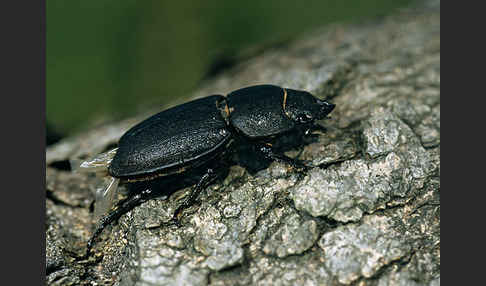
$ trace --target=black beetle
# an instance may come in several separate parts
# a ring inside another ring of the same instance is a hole
[[[256,85],[233,91],[226,96],[214,95],[194,100],[174,107],[154,115],[131,128],[121,137],[117,148],[93,160],[84,162],[80,167],[87,169],[99,168],[107,170],[112,179],[110,186],[95,204],[103,204],[102,200],[111,201],[103,207],[98,207],[98,215],[103,214],[110,206],[113,195],[119,181],[126,182],[145,181],[160,177],[184,172],[189,169],[201,166],[217,158],[236,140],[254,144],[264,157],[285,162],[296,168],[307,168],[303,162],[274,151],[270,142],[277,137],[299,128],[304,128],[307,132],[321,127],[314,122],[324,118],[335,108],[334,104],[316,98],[308,92],[279,87],[274,85]],[[87,247],[89,252],[96,237],[109,224],[126,211],[149,198],[151,190],[147,189],[130,197],[116,209],[101,219]],[[182,206],[177,209],[174,215],[174,219],[181,209],[191,204],[200,192],[216,175],[209,167]]]

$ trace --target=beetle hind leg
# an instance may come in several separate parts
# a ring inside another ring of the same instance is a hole
[[[117,208],[101,218],[98,222],[96,228],[87,244],[87,250],[86,255],[89,255],[94,244],[96,239],[106,227],[116,220],[123,214],[134,208],[136,206],[146,201],[152,197],[152,189],[147,189],[127,199]]]

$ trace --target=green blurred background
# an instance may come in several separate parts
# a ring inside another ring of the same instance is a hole
[[[179,96],[185,96],[203,80],[227,66],[246,50],[289,40],[296,36],[332,22],[351,22],[388,14],[396,9],[407,5],[411,0],[347,0],[314,0],[298,1],[294,0],[264,1],[154,1],[114,0],[81,1],[47,0],[46,92],[47,136],[69,135],[86,127],[95,120],[104,117],[118,119],[132,114],[149,104],[158,106]]]

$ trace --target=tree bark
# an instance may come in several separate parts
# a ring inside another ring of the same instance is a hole
[[[289,156],[311,161],[316,167],[304,173],[297,172],[280,163],[261,165],[249,150],[242,149],[225,176],[202,191],[196,204],[184,213],[181,227],[165,225],[191,186],[178,190],[167,199],[152,199],[134,208],[105,230],[97,243],[95,255],[87,262],[75,258],[83,254],[93,226],[90,208],[100,179],[89,174],[69,172],[62,162],[94,155],[113,145],[128,128],[149,115],[145,114],[114,124],[109,124],[58,142],[47,149],[46,185],[47,191],[46,251],[47,279],[49,285],[88,284],[92,282],[125,285],[175,285],[183,282],[189,285],[308,285],[440,285],[440,2],[430,1],[424,4],[372,22],[329,26],[285,45],[267,51],[206,82],[191,97],[226,93],[245,86],[266,83],[306,90],[337,105],[330,118],[321,122],[327,130],[287,152]],[[280,145],[290,146],[297,139],[288,137]]]

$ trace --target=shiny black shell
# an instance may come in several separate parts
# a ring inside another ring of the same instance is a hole
[[[335,105],[316,98],[308,92],[288,89],[273,85],[258,85],[239,89],[230,93],[225,97],[221,95],[214,95],[194,100],[161,112],[134,126],[121,137],[116,154],[108,167],[108,171],[111,176],[124,179],[128,181],[145,180],[160,176],[183,172],[187,169],[201,165],[215,158],[226,150],[234,137],[250,139],[247,143],[268,143],[268,139],[281,135],[299,126],[307,127],[315,121],[323,118],[332,111]]]
[[[259,138],[272,136],[280,134],[290,130],[297,126],[295,122],[285,115],[283,107],[285,95],[285,90],[281,87],[273,85],[259,85],[243,88],[229,93],[227,97],[227,102],[230,112],[229,120],[231,125],[238,131],[250,138]]]
[[[231,136],[231,134],[217,104],[226,99],[220,95],[210,96],[179,105],[154,115],[131,128],[120,139],[117,152],[108,168],[110,175],[121,178],[131,178],[142,177],[153,174],[169,174],[182,171],[187,167],[191,167],[196,164],[201,164],[212,159],[216,155],[222,152]]]

